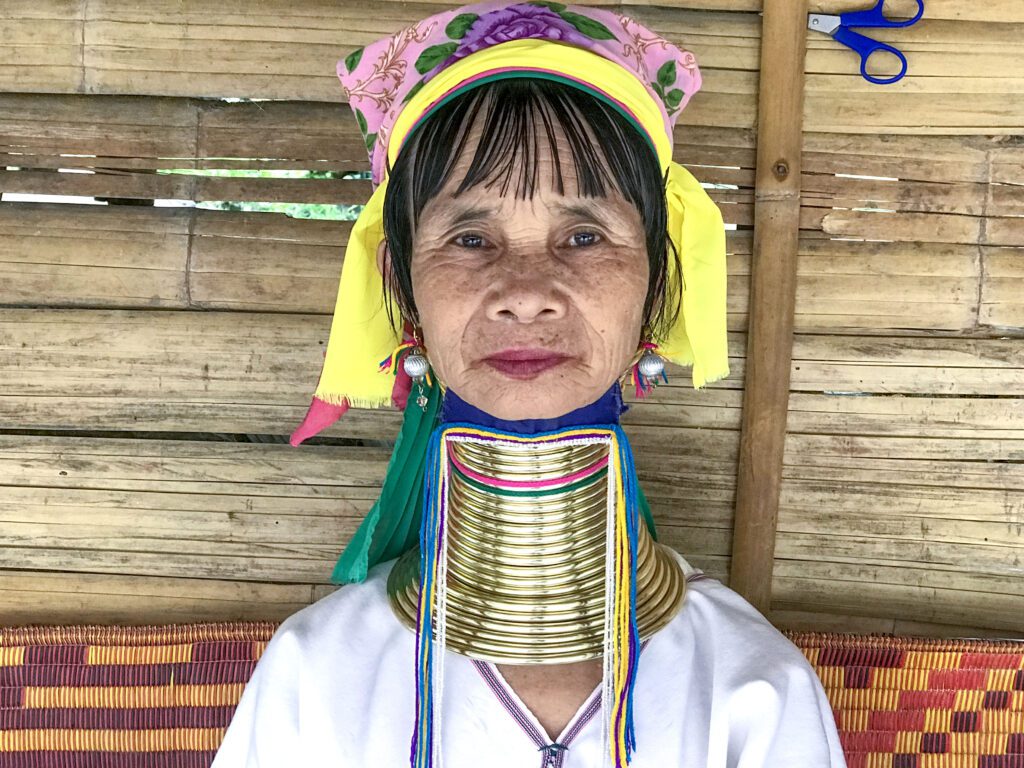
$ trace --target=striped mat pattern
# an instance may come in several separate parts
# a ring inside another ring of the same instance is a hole
[[[0,628],[0,768],[209,768],[249,676],[278,624],[269,621],[129,627],[80,626]],[[850,768],[1024,768],[1024,642],[941,640],[827,633],[785,632],[816,669],[830,700]]]
[[[885,636],[786,632],[815,668],[832,705],[849,768],[1024,768],[1024,641],[941,640]]]
[[[0,628],[0,768],[209,768],[243,690],[278,623],[264,622],[239,622],[129,627],[83,626]]]

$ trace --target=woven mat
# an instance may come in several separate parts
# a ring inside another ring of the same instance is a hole
[[[849,768],[1024,768],[1024,641],[947,640],[825,633],[785,632],[815,667],[832,706]]]
[[[89,626],[0,628],[0,768],[209,768],[252,669],[278,625],[269,621],[132,627]],[[918,639],[824,633],[786,632],[817,670],[830,699],[850,768],[1024,768],[1024,642]]]

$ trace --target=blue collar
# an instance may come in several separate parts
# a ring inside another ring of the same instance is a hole
[[[466,402],[450,389],[446,391],[441,406],[440,423],[453,422],[477,424],[484,427],[522,434],[532,434],[544,432],[552,432],[571,427],[596,424],[618,424],[621,415],[629,408],[623,403],[620,385],[616,382],[596,401],[558,417],[541,419],[506,420],[495,417]]]

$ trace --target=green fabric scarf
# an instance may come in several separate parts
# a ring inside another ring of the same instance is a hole
[[[380,495],[337,561],[330,579],[333,584],[359,583],[365,581],[368,570],[379,563],[398,557],[418,544],[421,516],[426,452],[430,436],[438,423],[442,396],[436,383],[425,389],[428,399],[426,408],[422,409],[410,394],[404,412],[403,423],[389,461]],[[642,489],[638,485],[639,507],[652,538],[657,542],[657,534],[650,508]]]
[[[417,544],[421,516],[424,468],[427,444],[437,422],[441,397],[437,383],[425,389],[428,399],[426,409],[421,408],[412,394],[408,397],[402,425],[388,466],[380,495],[338,560],[331,576],[331,583],[338,584],[364,582],[368,569],[380,562],[396,558]]]

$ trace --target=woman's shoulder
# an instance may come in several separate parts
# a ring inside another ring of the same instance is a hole
[[[343,585],[320,599],[290,615],[280,624],[267,647],[287,642],[296,652],[315,653],[324,649],[335,655],[348,647],[354,649],[379,648],[389,644],[389,640],[404,634],[412,635],[398,620],[392,611],[386,589],[387,577],[395,561],[391,560],[379,564],[370,569],[364,582]]]
[[[394,560],[372,568],[363,583],[345,585],[285,618],[267,643],[243,691],[212,768],[265,765],[317,764],[320,749],[333,749],[334,730],[316,725],[328,717],[353,729],[352,723],[361,723],[380,690],[401,691],[402,676],[412,667],[414,636],[392,614],[385,584]]]
[[[716,656],[730,659],[730,664],[734,666],[739,662],[763,675],[766,667],[790,664],[809,669],[809,663],[801,651],[743,596],[691,564],[677,551],[671,550],[679,561],[687,582],[687,586],[683,607],[669,626],[677,640],[716,650]]]
[[[715,729],[715,716],[725,719],[728,736],[728,764],[833,766],[839,768],[846,765],[830,702],[813,667],[799,648],[769,622],[767,618],[737,592],[691,565],[676,552],[688,581],[682,609],[666,627],[654,636],[647,652],[656,671],[658,693],[688,689],[709,700],[709,728]]]

